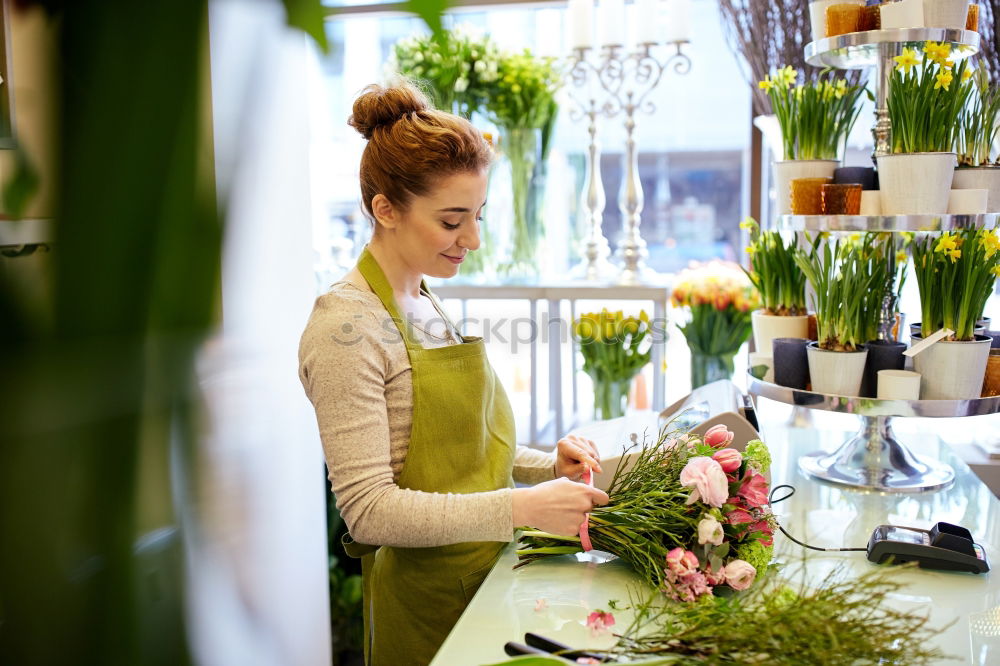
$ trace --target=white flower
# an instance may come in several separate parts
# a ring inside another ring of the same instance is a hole
[[[413,61],[417,63],[421,62],[424,60],[424,56],[422,52],[420,51],[416,51],[413,55]]]
[[[713,545],[721,545],[724,539],[724,534],[722,525],[713,515],[706,515],[701,520],[697,526],[698,540],[699,545],[709,543]]]
[[[473,68],[476,73],[482,73],[486,71],[487,67],[486,61],[478,60],[474,64]]]
[[[430,59],[433,62],[438,64],[442,62],[442,56],[438,53],[436,52],[431,54]]]
[[[455,92],[461,93],[466,91],[469,83],[468,79],[463,76],[458,78],[454,84],[454,88]]]

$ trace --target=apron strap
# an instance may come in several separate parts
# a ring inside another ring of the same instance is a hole
[[[367,555],[375,552],[379,547],[374,545],[364,544],[354,541],[349,533],[342,534],[341,543],[348,556],[355,559],[360,559]]]
[[[359,271],[380,300],[392,319],[408,349],[422,349],[422,347],[413,335],[408,321],[402,316],[401,311],[395,299],[393,290],[379,264],[366,246],[363,251],[357,263]],[[421,287],[425,288],[422,280]]]

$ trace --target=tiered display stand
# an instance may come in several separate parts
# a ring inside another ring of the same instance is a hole
[[[833,483],[882,492],[919,492],[945,487],[954,480],[954,471],[946,464],[912,453],[892,432],[892,419],[907,417],[962,417],[1000,413],[1000,397],[965,400],[885,400],[824,394],[792,389],[749,377],[749,389],[752,394],[794,406],[857,415],[863,420],[860,432],[834,452],[818,452],[801,458],[798,465],[807,475]],[[874,67],[876,92],[875,155],[888,154],[890,126],[887,107],[889,79],[894,64],[892,58],[902,53],[903,48],[921,48],[926,41],[951,43],[954,57],[959,58],[973,55],[979,51],[980,34],[972,31],[931,28],[912,28],[853,33],[819,40],[807,45],[805,51],[806,61],[813,66],[847,69]],[[775,230],[823,232],[938,232],[972,228],[996,228],[1000,215],[993,213],[982,215],[809,216],[781,215],[769,226]]]

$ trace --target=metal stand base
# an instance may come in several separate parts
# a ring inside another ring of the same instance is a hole
[[[887,492],[919,492],[939,489],[950,485],[954,479],[954,472],[948,465],[910,452],[907,447],[897,440],[891,428],[891,416],[862,416],[862,427],[860,433],[833,453],[819,452],[804,457],[799,460],[800,469],[809,476],[833,483],[868,490]]]

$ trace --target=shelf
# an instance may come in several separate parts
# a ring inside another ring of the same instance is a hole
[[[911,401],[841,396],[789,388],[760,380],[748,375],[748,390],[755,395],[791,405],[826,411],[851,414],[864,417],[909,417],[948,418],[974,416],[1000,413],[1000,396],[965,400],[921,400]]]
[[[904,28],[850,33],[826,38],[807,44],[805,48],[805,58],[810,65],[821,67],[828,66],[843,69],[859,69],[876,65],[883,53],[883,46],[891,48],[922,48],[924,42],[930,41],[951,43],[953,47],[953,58],[960,58],[972,55],[978,52],[980,45],[980,35],[974,31],[939,28]],[[956,48],[960,46],[968,47],[964,51]]]
[[[818,215],[780,215],[770,227],[777,230],[822,232],[827,231],[858,232],[929,232],[950,231],[971,228],[996,228],[1000,223],[1000,212],[975,215],[902,215],[880,216]]]

